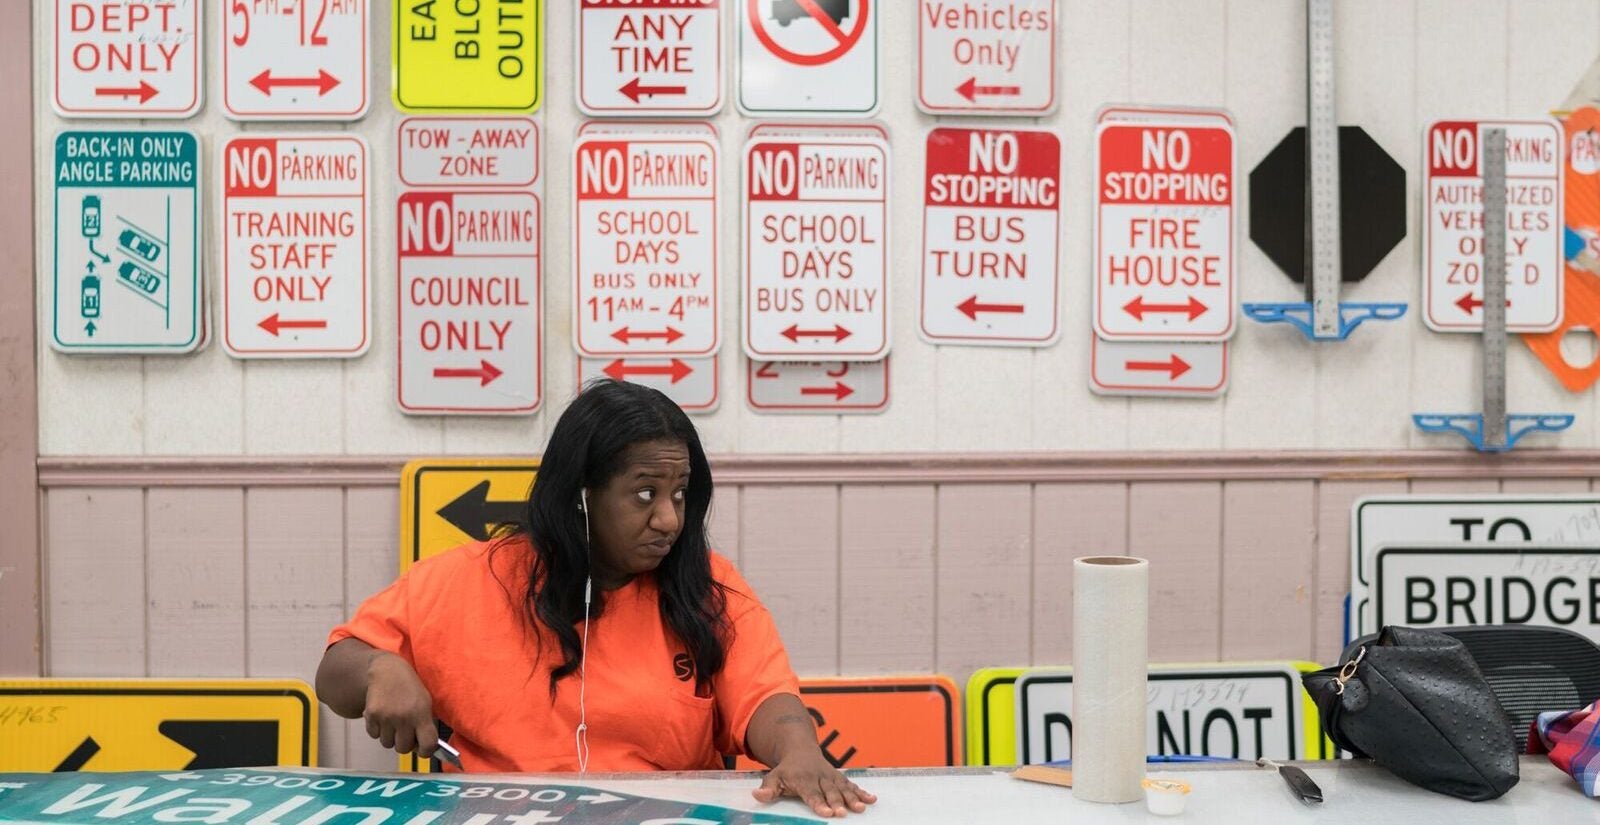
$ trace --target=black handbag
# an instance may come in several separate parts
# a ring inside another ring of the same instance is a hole
[[[1317,705],[1324,732],[1340,748],[1373,761],[1398,776],[1425,789],[1472,801],[1494,800],[1519,782],[1518,745],[1510,735],[1510,720],[1465,646],[1453,637],[1422,629],[1388,626],[1377,635],[1358,638],[1342,653],[1340,666],[1304,675],[1303,683]]]

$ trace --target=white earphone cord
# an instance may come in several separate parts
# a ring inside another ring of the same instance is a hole
[[[580,695],[579,699],[580,721],[575,732],[575,742],[580,775],[586,774],[589,758],[589,748],[587,738],[586,709],[586,684],[587,642],[589,627],[589,619],[592,591],[592,575],[586,575],[582,640],[580,651]],[[585,542],[586,560],[589,553],[590,537],[590,526],[587,502],[587,492],[585,488],[581,493],[581,497],[585,528]]]

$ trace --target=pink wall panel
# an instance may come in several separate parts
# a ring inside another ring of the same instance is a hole
[[[741,571],[774,616],[794,667],[802,675],[832,675],[839,669],[839,527],[838,488],[831,486],[774,486],[746,489],[740,497]]]
[[[84,488],[51,491],[45,501],[45,528],[51,544],[46,553],[46,577],[48,630],[46,634],[47,675],[66,677],[147,676],[145,608],[145,490]]]
[[[244,492],[236,488],[156,488],[148,491],[146,503],[149,676],[168,677],[241,677],[245,672]]]
[[[841,671],[848,674],[932,671],[935,660],[935,493],[930,485],[848,486],[841,495],[840,623]]]
[[[1226,660],[1305,658],[1312,653],[1313,614],[1315,609],[1315,483],[1310,481],[1230,481],[1223,484],[1221,636],[1221,657]]]
[[[1031,640],[1032,572],[1032,506],[1030,485],[1014,484],[978,485],[947,484],[939,487],[937,501],[937,669],[963,685],[972,671],[988,665],[1025,663],[1030,655]]]

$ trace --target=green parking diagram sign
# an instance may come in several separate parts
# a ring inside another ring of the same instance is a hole
[[[187,131],[64,131],[57,136],[54,149],[55,194],[51,342],[52,347],[63,352],[188,353],[201,344],[199,157],[197,136]]]

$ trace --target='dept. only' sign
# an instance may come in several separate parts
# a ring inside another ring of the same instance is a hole
[[[200,110],[202,94],[202,0],[54,0],[53,42],[54,60],[52,106],[63,117],[186,118]]]
[[[1424,319],[1431,329],[1442,332],[1477,332],[1483,329],[1483,215],[1482,138],[1485,129],[1495,127],[1506,129],[1506,329],[1511,332],[1543,332],[1555,329],[1562,321],[1564,273],[1563,254],[1562,129],[1552,120],[1523,121],[1442,121],[1431,124],[1425,136],[1426,160],[1424,242],[1426,269],[1424,276]]]
[[[399,334],[398,401],[401,410],[414,414],[528,414],[539,408],[542,388],[542,193],[539,126],[526,116],[477,118],[408,118],[397,129],[400,180],[409,188],[401,192],[397,205]]]
[[[1061,150],[1059,138],[1049,131],[937,128],[927,138],[920,312],[922,337],[932,342],[1043,346],[1054,341],[1058,333],[1058,252]]]
[[[746,146],[744,184],[744,351],[757,361],[880,360],[889,350],[887,201],[889,184],[889,149],[881,128],[763,130],[753,133]]]
[[[580,110],[595,116],[665,114],[709,116],[721,108],[723,95],[723,0],[582,0],[577,22],[579,84],[576,91]]]
[[[1056,0],[918,0],[919,86],[917,105],[930,114],[946,113],[1004,115],[1045,114],[1055,107],[1057,16]]]
[[[574,151],[574,180],[577,214],[574,223],[574,336],[579,354],[591,357],[627,355],[701,356],[715,353],[720,345],[720,328],[717,223],[718,145],[711,130],[686,127],[670,132],[654,133],[606,128],[580,131]]]
[[[366,351],[370,338],[369,226],[367,218],[367,143],[355,135],[248,136],[230,138],[222,148],[224,237],[223,344],[234,357],[355,357]]]
[[[1237,295],[1235,270],[1236,168],[1234,132],[1230,121],[1220,116],[1206,121],[1145,122],[1104,121],[1097,130],[1096,174],[1094,332],[1106,340],[1225,340],[1232,336]]]

